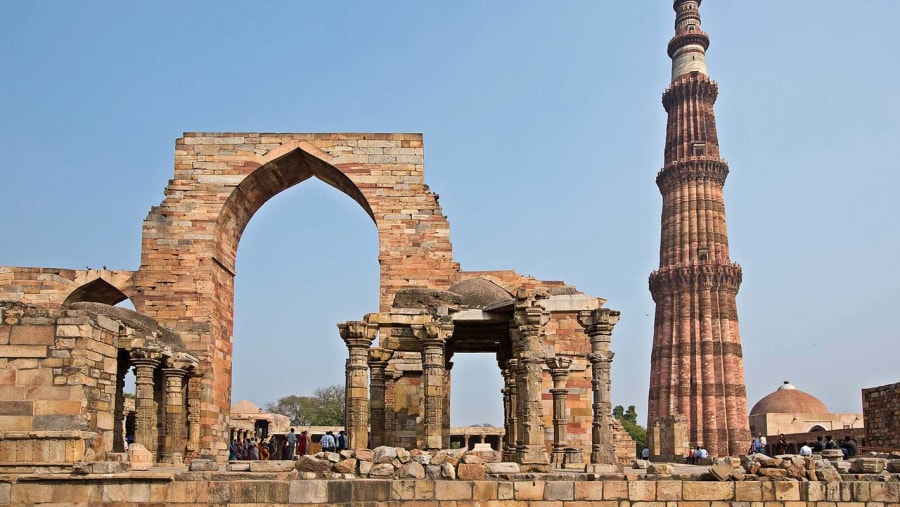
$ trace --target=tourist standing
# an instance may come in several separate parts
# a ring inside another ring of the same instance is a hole
[[[297,443],[297,436],[294,428],[291,428],[290,431],[286,437],[285,446],[285,455],[284,459],[289,460],[293,459],[295,447]]]
[[[310,440],[308,432],[305,430],[301,432],[299,437],[297,454],[301,457],[308,454],[310,449]]]
[[[785,437],[783,433],[779,435],[779,439],[776,444],[776,455],[782,455],[787,453],[788,444]]]
[[[336,448],[336,444],[335,439],[331,430],[328,430],[322,438],[320,442],[321,442],[322,450],[326,452],[334,452]]]

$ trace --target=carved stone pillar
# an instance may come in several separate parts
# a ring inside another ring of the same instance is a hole
[[[200,420],[201,416],[200,409],[201,383],[202,378],[194,373],[192,373],[187,382],[187,437],[185,457],[191,459],[200,457],[200,443],[201,431]]]
[[[120,453],[125,452],[125,424],[126,416],[124,407],[125,401],[124,388],[125,390],[125,377],[130,366],[126,359],[120,358],[116,378],[116,393],[114,405],[114,417],[113,444],[112,448],[113,452]]]
[[[545,361],[543,342],[545,335],[544,327],[549,320],[549,311],[536,304],[536,297],[528,291],[521,290],[517,293],[514,319],[515,325],[514,342],[518,342],[514,348],[519,364],[516,381],[520,405],[518,409],[520,420],[518,427],[519,432],[516,453],[516,461],[530,471],[549,471],[549,457],[545,449],[542,401],[542,372]]]
[[[158,447],[157,432],[157,416],[155,408],[155,397],[154,374],[155,370],[159,364],[162,356],[160,352],[146,349],[136,349],[131,351],[131,359],[135,367],[136,383],[135,406],[135,421],[134,442],[142,445],[152,452],[156,452]]]
[[[395,437],[396,420],[395,415],[395,381],[402,376],[402,372],[395,370],[387,370],[385,374],[385,441],[384,445],[391,446],[396,446]]]
[[[423,382],[425,402],[424,432],[423,445],[424,450],[436,450],[441,448],[443,443],[443,389],[445,378],[445,342],[453,333],[453,324],[446,322],[432,322],[421,325],[412,325],[413,331],[422,344]]]
[[[385,378],[386,368],[393,352],[379,347],[375,347],[369,350],[368,362],[371,376],[370,397],[370,446],[374,448],[379,446],[388,445],[386,438],[385,387]]]
[[[508,427],[505,436],[505,454],[504,459],[512,462],[515,458],[515,451],[517,447],[518,439],[518,393],[516,381],[516,372],[518,368],[518,360],[514,359],[510,359],[507,363],[506,377],[509,402]]]
[[[345,425],[349,440],[348,445],[350,449],[363,448],[367,447],[368,441],[367,435],[368,431],[368,350],[377,333],[378,328],[376,324],[359,321],[349,321],[338,325],[341,336],[348,348],[349,356],[346,365],[347,375],[345,411]]]
[[[185,422],[185,406],[183,392],[183,381],[188,372],[187,368],[190,364],[167,357],[166,366],[162,369],[165,386],[165,396],[164,447],[161,451],[161,463],[181,464],[185,448],[184,442]]]
[[[446,354],[444,385],[443,383],[444,393],[442,412],[443,417],[442,426],[442,449],[448,449],[450,446],[450,426],[451,374],[454,363],[450,359],[452,353]]]
[[[591,351],[588,357],[592,369],[593,412],[591,464],[600,464],[615,465],[617,461],[615,456],[614,439],[612,430],[611,399],[610,395],[611,381],[610,369],[614,354],[610,349],[612,331],[620,316],[620,312],[604,308],[600,308],[590,311],[584,311],[579,314],[579,321],[584,327],[590,339]]]
[[[553,399],[553,415],[554,435],[552,455],[552,462],[557,467],[561,467],[564,460],[567,437],[568,410],[566,400],[568,392],[566,385],[571,359],[560,357],[547,358],[547,362],[553,382],[553,387],[550,391]]]

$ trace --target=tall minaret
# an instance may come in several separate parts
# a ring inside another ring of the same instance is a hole
[[[661,227],[660,268],[649,276],[649,287],[656,305],[648,410],[648,430],[656,418],[678,414],[687,417],[689,444],[706,446],[712,456],[736,455],[745,451],[750,442],[750,437],[741,343],[737,318],[736,297],[742,278],[741,267],[730,261],[723,192],[728,166],[720,157],[713,107],[718,91],[717,84],[708,78],[705,53],[709,43],[708,35],[701,30],[699,7],[701,0],[674,0],[676,36],[668,43],[668,53],[672,60],[672,82],[661,98],[668,117],[665,150],[665,163],[656,180],[663,199]]]

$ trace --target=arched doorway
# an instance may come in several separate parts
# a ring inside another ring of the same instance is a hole
[[[378,238],[371,219],[351,200],[317,178],[312,178],[270,199],[254,217],[243,234],[238,252],[235,285],[235,307],[232,404],[248,399],[259,408],[288,395],[311,396],[316,388],[344,384],[344,363],[347,353],[344,343],[338,339],[335,323],[378,310],[379,285]]]

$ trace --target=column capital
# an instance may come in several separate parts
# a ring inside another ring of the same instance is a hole
[[[390,350],[379,347],[374,347],[369,349],[368,354],[368,362],[371,367],[376,368],[384,369],[392,357],[394,352]]]
[[[588,335],[593,339],[597,336],[610,336],[615,326],[619,320],[621,312],[616,310],[612,310],[607,308],[598,308],[593,310],[580,312],[578,318],[579,323],[584,327]]]
[[[554,356],[546,359],[546,363],[552,374],[556,371],[558,371],[561,373],[568,373],[569,368],[572,362],[572,359],[566,357],[558,356]]]
[[[416,338],[424,344],[431,342],[439,342],[442,344],[453,335],[454,323],[445,321],[434,321],[421,324],[413,324],[410,326]]]
[[[135,365],[148,366],[156,366],[161,362],[163,355],[161,351],[155,349],[141,348],[131,349],[129,353],[130,358]]]
[[[365,348],[369,347],[377,335],[378,331],[378,325],[362,321],[349,321],[337,324],[341,336],[348,348],[355,348],[360,347]]]

